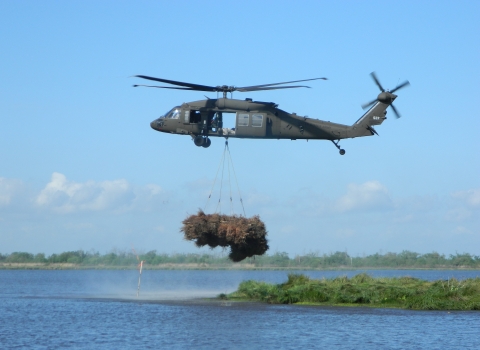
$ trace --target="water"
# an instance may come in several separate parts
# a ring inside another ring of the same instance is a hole
[[[68,348],[77,349],[101,348],[105,349],[160,348],[179,349],[190,348],[249,349],[272,348],[287,349],[310,348],[369,349],[385,348],[390,349],[420,348],[425,349],[480,349],[480,312],[417,311],[386,309],[299,306],[291,305],[270,305],[259,303],[229,303],[207,298],[235,290],[241,281],[249,279],[278,283],[286,280],[288,271],[203,271],[147,270],[143,272],[140,297],[136,298],[138,272],[134,270],[120,271],[76,271],[0,270],[0,349],[26,348],[39,349]],[[438,279],[480,277],[480,271],[396,270],[373,270],[367,272],[374,276],[409,276],[432,280]],[[314,278],[356,275],[359,271],[301,271]]]

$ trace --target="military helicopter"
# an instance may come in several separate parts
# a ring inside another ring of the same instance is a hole
[[[401,117],[392,103],[398,97],[393,93],[411,84],[405,81],[392,90],[385,90],[380,83],[375,73],[371,72],[371,76],[381,92],[375,99],[363,105],[363,109],[370,109],[352,125],[346,125],[329,122],[289,113],[278,108],[278,103],[254,101],[250,97],[243,100],[227,98],[227,94],[235,91],[242,92],[308,87],[303,85],[282,85],[317,80],[327,80],[327,78],[317,78],[243,87],[227,86],[208,86],[170,80],[142,75],[135,75],[135,77],[169,84],[173,86],[132,85],[136,87],[142,86],[156,88],[212,92],[217,92],[217,98],[184,103],[180,106],[176,106],[150,124],[153,129],[161,132],[191,136],[196,146],[207,148],[211,145],[210,137],[262,139],[283,139],[330,140],[339,150],[340,155],[344,155],[346,151],[339,146],[340,139],[378,135],[373,126],[381,124],[386,119],[387,107],[391,107],[396,117]],[[233,114],[235,118],[235,128],[223,128],[223,121],[226,114]],[[218,98],[218,93],[223,93],[223,98]]]

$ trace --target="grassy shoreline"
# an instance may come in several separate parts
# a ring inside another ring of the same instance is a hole
[[[295,270],[332,270],[355,269],[359,270],[374,269],[455,269],[463,268],[470,269],[480,269],[480,256],[462,253],[447,256],[435,252],[423,254],[407,251],[396,253],[375,254],[361,257],[353,257],[344,252],[336,252],[327,254],[311,253],[303,255],[296,255],[292,258],[285,252],[276,252],[270,255],[266,254],[245,259],[240,262],[235,263],[230,260],[224,251],[220,253],[176,253],[170,254],[158,253],[154,250],[137,255],[132,252],[114,250],[110,253],[102,254],[98,252],[78,250],[64,252],[47,256],[43,253],[13,252],[9,254],[0,254],[0,268],[53,269],[131,269],[137,266],[139,260],[143,261],[146,269],[230,269]]]
[[[420,310],[480,310],[480,278],[468,279],[460,281],[455,279],[428,281],[410,277],[390,278],[374,278],[365,273],[362,273],[350,278],[344,276],[331,279],[316,280],[300,274],[289,274],[287,282],[280,284],[272,284],[250,280],[241,283],[236,291],[228,295],[222,294],[218,298],[234,301],[257,301],[275,304],[286,304],[342,306],[354,306],[384,308],[396,308]]]
[[[204,264],[206,263],[166,263],[168,264],[146,265],[142,266],[144,270],[255,270],[288,271],[353,271],[376,270],[450,270],[454,271],[461,270],[480,270],[479,268],[473,267],[462,266],[454,268],[450,266],[430,267],[381,267],[377,266],[371,267],[361,267],[343,266],[324,268],[298,267],[264,266],[258,266],[251,264],[225,265],[227,266]],[[137,269],[137,265],[88,265],[69,263],[0,263],[0,270],[133,270]]]

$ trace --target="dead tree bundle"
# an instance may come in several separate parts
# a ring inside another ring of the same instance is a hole
[[[187,217],[183,222],[182,231],[186,240],[194,241],[197,246],[200,247],[207,245],[213,248],[218,246],[225,247],[230,247],[230,252],[229,257],[232,261],[237,262],[249,257],[256,255],[262,255],[269,249],[266,237],[267,233],[264,223],[260,220],[259,216],[255,216],[248,218],[237,216],[231,216],[219,214],[206,214],[200,209],[198,214]]]

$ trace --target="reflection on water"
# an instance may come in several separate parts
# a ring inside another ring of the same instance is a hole
[[[223,348],[227,349],[264,348],[282,348],[286,349],[309,348],[373,349],[382,348],[400,349],[411,348],[476,348],[480,342],[480,312],[439,312],[360,308],[315,307],[226,302],[206,298],[233,291],[241,281],[249,279],[278,283],[286,280],[288,271],[159,271],[143,271],[140,298],[135,298],[139,273],[135,270],[119,271],[12,271],[1,270],[0,275],[0,344],[2,348],[93,348],[120,349],[143,348]],[[409,276],[432,280],[452,278],[461,279],[480,276],[480,271],[375,270],[367,272],[374,276]],[[346,275],[353,276],[361,271],[301,271],[314,278],[327,278]]]

